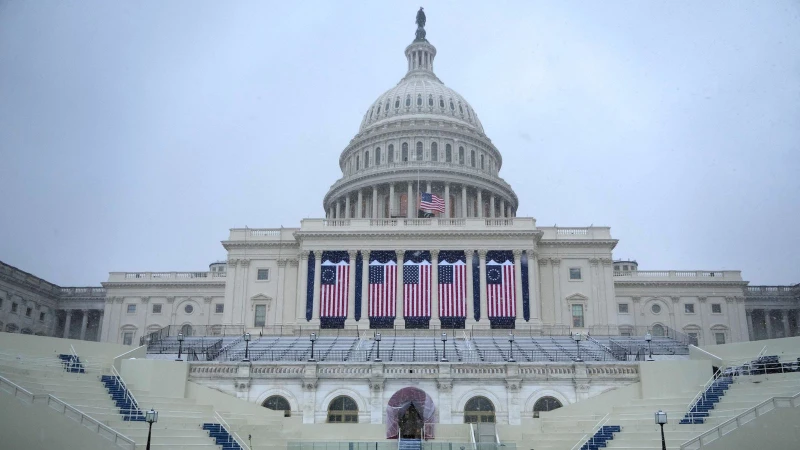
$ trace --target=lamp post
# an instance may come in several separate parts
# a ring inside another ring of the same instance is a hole
[[[179,343],[179,349],[178,356],[176,360],[177,361],[182,361],[181,357],[182,353],[182,344],[184,340],[184,336],[183,333],[179,333],[177,337],[177,339]]]
[[[375,359],[375,362],[380,362],[382,361],[380,357],[380,351],[381,333],[377,332],[376,334],[375,332],[374,338],[377,344],[377,355]]]
[[[510,332],[508,338],[510,346],[510,349],[508,362],[515,362],[515,360],[513,356],[513,348],[514,336],[513,332]]]
[[[249,343],[251,339],[251,337],[250,333],[245,333],[243,337],[244,340],[246,344],[245,358],[244,356],[243,362],[249,362]]]
[[[151,408],[151,410],[145,413],[145,420],[149,425],[148,435],[146,447],[146,450],[150,450],[151,435],[153,423],[156,423],[158,419],[158,412]]]
[[[446,350],[447,334],[448,333],[444,332],[441,334],[441,338],[443,345],[443,355],[441,361],[442,362],[448,362],[448,360],[446,356]]]
[[[583,362],[583,361],[580,356],[580,341],[582,340],[582,336],[580,332],[577,332],[573,334],[573,339],[576,343],[577,351],[577,356],[575,360],[577,362]]]
[[[308,361],[311,362],[316,362],[316,360],[314,357],[314,345],[317,338],[316,333],[312,333],[310,334],[311,348],[311,352],[310,357]]]
[[[653,361],[652,351],[651,346],[652,335],[648,332],[645,336],[645,341],[647,342],[648,346],[648,351],[649,355],[647,359],[649,361]]]
[[[664,426],[667,422],[667,413],[660,410],[655,413],[655,423],[661,426],[661,430],[662,450],[666,450],[666,447],[664,433]]]

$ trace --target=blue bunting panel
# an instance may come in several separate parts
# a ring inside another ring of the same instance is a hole
[[[476,322],[480,320],[481,315],[480,306],[480,276],[479,257],[476,256],[474,252],[469,256],[472,261],[473,283],[473,300],[474,318]]]
[[[307,285],[306,317],[307,321],[311,321],[313,313],[314,280],[315,270],[315,254],[311,251],[308,258]]]
[[[530,261],[526,250],[526,252],[521,258],[522,283],[523,301],[523,318],[526,322],[530,320],[530,299],[528,269]]]
[[[359,251],[356,256],[356,263],[355,268],[356,268],[355,291],[355,306],[354,317],[355,321],[360,321],[361,315],[362,294],[363,272],[363,257],[361,252]]]

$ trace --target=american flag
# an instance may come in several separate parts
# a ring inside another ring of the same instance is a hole
[[[438,285],[439,313],[440,317],[466,317],[466,264],[459,260],[454,263],[449,263],[443,260],[438,267]]]
[[[433,194],[429,193],[421,193],[420,204],[419,209],[433,211],[437,211],[441,213],[445,213],[445,204],[444,200],[437,196]]]
[[[369,317],[396,317],[397,263],[392,261],[383,264],[374,259],[369,266]]]
[[[404,263],[403,271],[404,293],[404,317],[431,317],[431,299],[430,295],[431,279],[431,263],[423,260],[419,263],[408,261]]]
[[[498,317],[516,317],[515,284],[514,263],[507,259],[501,263],[491,260],[486,263],[487,291],[487,314],[489,318]]]
[[[321,264],[320,303],[320,317],[347,317],[349,290],[349,264],[345,261],[341,261],[336,263],[326,260]]]

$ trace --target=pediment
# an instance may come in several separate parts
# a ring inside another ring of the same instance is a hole
[[[273,300],[272,297],[266,295],[262,293],[260,293],[251,297],[251,301],[265,301],[270,302]]]
[[[588,301],[588,297],[579,293],[575,293],[571,295],[567,297],[566,296],[566,301],[575,301],[573,302],[584,301],[582,302]]]

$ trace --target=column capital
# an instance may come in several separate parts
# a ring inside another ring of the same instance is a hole
[[[680,296],[672,296],[670,297],[673,303],[676,304],[680,301]]]
[[[539,265],[542,266],[547,266],[549,261],[549,259],[547,258],[540,258],[538,261]]]
[[[347,252],[350,259],[353,260],[357,257],[358,250],[348,250]]]
[[[280,268],[285,268],[288,262],[288,259],[282,258],[278,259],[277,260],[277,266]]]
[[[370,251],[368,250],[361,250],[361,252],[362,260],[366,263],[367,263],[369,259]]]
[[[239,261],[240,265],[245,268],[249,266],[251,261],[250,259],[242,259],[240,260]]]
[[[313,252],[316,259],[319,260],[322,256],[322,250],[314,250]]]
[[[230,258],[227,263],[228,267],[233,267],[234,269],[239,261],[239,260],[234,258]]]
[[[477,251],[479,256],[482,260],[485,259],[488,251],[484,249],[480,249],[478,250]]]
[[[82,309],[81,311],[84,316],[87,316],[90,310],[88,309]]]
[[[398,261],[402,258],[404,258],[405,250],[395,250],[396,256],[398,260]]]
[[[468,259],[469,258],[475,255],[474,254],[475,250],[473,249],[466,249],[468,250],[464,250],[465,255]]]
[[[298,267],[299,263],[299,260],[295,258],[292,258],[288,260],[291,267]]]
[[[437,259],[440,251],[441,250],[435,249],[430,251],[432,259],[432,262]]]
[[[550,263],[554,266],[559,266],[561,262],[561,259],[559,258],[550,258]]]
[[[734,303],[735,299],[733,296],[726,296],[725,299],[728,304]]]
[[[211,303],[213,298],[210,296],[205,296],[203,297],[204,303],[209,304]]]
[[[707,299],[707,297],[705,296],[698,296],[697,298],[700,303],[705,303]]]
[[[639,296],[632,296],[631,298],[634,304],[635,303],[640,303],[641,299],[641,297]]]
[[[522,254],[523,249],[513,249],[512,252],[514,256],[515,260],[515,262],[519,262],[520,259]]]
[[[141,303],[143,304],[147,304],[149,302],[150,298],[149,296],[142,296],[141,299]]]
[[[175,296],[167,296],[166,299],[169,304],[175,303],[174,302],[175,300]]]
[[[613,261],[611,258],[601,258],[600,260],[601,262],[604,266],[608,266],[612,265]]]
[[[600,261],[598,258],[590,258],[589,261],[592,266],[598,266],[598,265]]]

